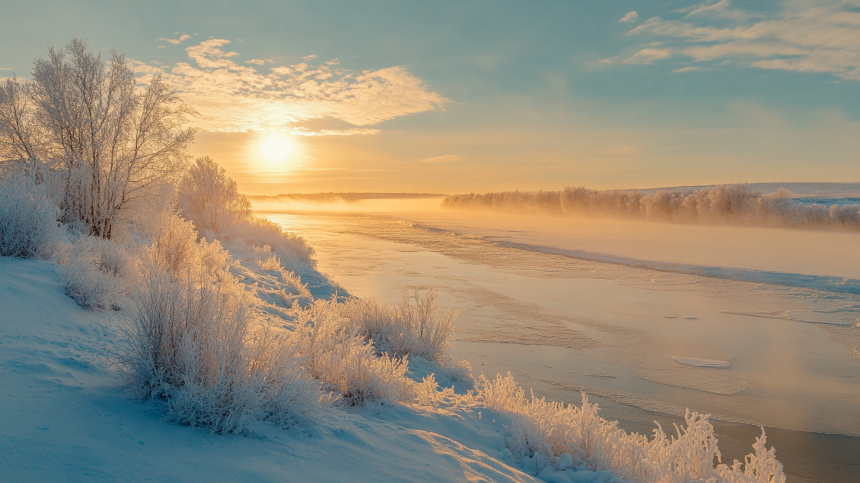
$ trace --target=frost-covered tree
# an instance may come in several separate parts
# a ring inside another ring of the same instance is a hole
[[[218,233],[228,226],[233,225],[241,221],[250,220],[252,216],[251,204],[246,196],[240,193],[236,182],[226,175],[226,170],[207,156],[198,159],[188,170],[179,185],[179,194],[178,203],[183,216],[193,222],[196,229],[202,233],[212,232]]]
[[[184,127],[193,110],[181,102],[176,93],[157,76],[146,85],[139,85],[124,56],[112,51],[106,62],[99,53],[90,52],[83,40],[75,39],[62,50],[49,49],[47,58],[36,60],[30,81],[7,79],[0,89],[0,161],[7,165],[23,165],[25,169],[48,168],[59,174],[62,181],[61,205],[63,222],[84,222],[92,235],[110,239],[112,226],[124,209],[154,183],[171,179],[182,171],[187,160],[186,148],[193,142],[195,129]]]

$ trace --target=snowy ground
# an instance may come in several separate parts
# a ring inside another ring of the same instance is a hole
[[[117,368],[111,364],[112,352],[117,349],[123,320],[117,313],[93,313],[85,311],[63,294],[57,266],[47,262],[0,257],[0,430],[0,480],[16,482],[55,481],[495,481],[535,481],[532,477],[508,465],[501,429],[506,421],[485,409],[471,408],[431,411],[398,405],[336,410],[319,415],[314,425],[283,430],[261,423],[250,437],[213,435],[203,430],[162,422],[154,406],[137,402],[124,388]],[[612,481],[611,474],[570,470],[543,477],[552,481]]]

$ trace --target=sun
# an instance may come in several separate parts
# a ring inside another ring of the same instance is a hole
[[[258,148],[260,154],[265,161],[272,167],[278,167],[284,165],[294,154],[296,150],[296,144],[294,140],[284,134],[277,132],[273,132],[268,134],[259,141]]]

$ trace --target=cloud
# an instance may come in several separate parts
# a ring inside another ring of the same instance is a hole
[[[674,11],[680,13],[686,13],[684,18],[688,18],[698,16],[709,16],[717,18],[734,19],[740,20],[752,18],[756,16],[737,9],[730,8],[729,0],[718,0],[715,4],[709,1]]]
[[[675,73],[696,72],[707,71],[714,70],[710,68],[706,68],[698,66],[687,66],[689,67],[685,67],[673,70],[672,72]]]
[[[170,43],[174,45],[177,45],[186,40],[190,38],[191,38],[191,36],[187,34],[183,34],[177,39],[164,38],[160,38],[158,39],[169,43]]]
[[[431,163],[452,162],[459,161],[463,159],[461,155],[448,154],[450,155],[445,155],[422,159],[421,162],[427,163]]]
[[[315,131],[302,127],[295,127],[290,130],[290,134],[304,136],[322,136],[335,135],[340,136],[363,135],[372,135],[377,134],[382,131],[379,129],[360,128],[340,129],[322,129]]]
[[[303,60],[308,61],[310,61],[315,59],[319,56],[316,54],[313,54],[303,57]]]
[[[663,49],[645,48],[622,60],[622,63],[631,64],[653,64],[655,61],[669,58],[673,55],[669,50]]]
[[[326,64],[312,65],[306,62],[288,66],[273,66],[264,73],[260,68],[237,62],[238,53],[224,49],[231,43],[223,39],[208,39],[197,45],[186,48],[190,60],[168,67],[155,63],[131,62],[142,84],[158,74],[176,90],[184,101],[200,113],[194,122],[202,130],[218,132],[244,132],[249,130],[294,129],[300,135],[341,135],[374,134],[379,130],[366,128],[387,120],[416,113],[443,109],[448,99],[430,89],[417,77],[400,65],[376,70],[353,71]],[[346,127],[341,129],[304,130],[296,127],[302,121],[329,118],[344,122]]]
[[[813,73],[827,73],[843,80],[860,80],[860,0],[819,0],[812,2],[783,0],[774,11],[763,14],[754,14],[732,7],[728,0],[722,0],[715,2],[707,2],[670,13],[674,18],[654,17],[630,30],[627,35],[644,41],[633,52],[620,55],[612,59],[610,63],[649,64],[670,58],[674,61],[700,63],[716,63],[732,61],[743,67]],[[666,43],[659,54],[644,47],[656,38]],[[714,65],[699,66],[710,69]],[[675,71],[688,71],[681,68]]]
[[[639,14],[635,11],[629,11],[625,16],[618,20],[618,23],[629,23],[638,21],[639,17]]]
[[[251,59],[244,62],[246,64],[265,65],[265,60],[261,59]]]

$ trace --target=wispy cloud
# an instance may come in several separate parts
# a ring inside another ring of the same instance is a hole
[[[201,114],[195,123],[202,129],[209,131],[235,132],[285,128],[301,135],[340,135],[373,134],[379,130],[365,128],[390,119],[416,113],[440,109],[449,101],[441,95],[431,90],[417,77],[400,65],[373,71],[353,71],[325,63],[313,65],[308,62],[287,66],[272,66],[264,73],[256,59],[249,66],[237,61],[238,53],[223,49],[231,42],[223,39],[210,39],[186,49],[191,62],[181,62],[169,68],[160,64],[132,61],[142,83],[159,74],[180,93],[182,99]],[[342,129],[322,129],[313,131],[295,127],[301,121],[329,118],[345,122],[347,127]]]
[[[307,61],[311,61],[317,58],[319,56],[316,54],[313,54],[303,57],[303,60]]]
[[[688,66],[682,68],[676,69],[671,72],[675,73],[698,72],[714,70],[712,68],[708,68],[697,66]]]
[[[733,7],[728,0],[718,0],[700,4],[670,13],[668,18],[653,17],[628,32],[628,36],[644,39],[644,43],[631,51],[604,61],[609,63],[648,64],[668,59],[699,64],[704,68],[712,68],[720,62],[728,60],[745,67],[813,73],[828,73],[844,80],[860,80],[860,0],[821,0],[811,1],[783,0],[774,11],[766,13],[752,13]],[[660,50],[647,46],[655,38],[667,43]],[[685,72],[682,67],[674,71]]]
[[[618,23],[629,23],[638,21],[639,17],[639,14],[635,11],[631,11],[624,15],[625,16],[618,20]]]
[[[377,134],[382,131],[380,129],[364,128],[338,129],[322,129],[314,131],[303,127],[295,127],[290,130],[292,135],[309,136],[326,136],[333,135],[340,136],[363,135],[370,135]]]
[[[432,163],[453,162],[463,160],[462,156],[453,154],[448,155],[444,155],[423,159],[420,161],[426,163]]]
[[[672,56],[672,52],[666,49],[662,49],[647,47],[621,60],[622,63],[631,64],[652,64],[656,61],[668,58]]]
[[[182,34],[179,38],[175,39],[167,38],[160,38],[158,39],[169,43],[175,45],[177,45],[186,40],[190,38],[191,38],[191,36],[187,34]]]
[[[719,18],[742,20],[748,19],[755,16],[740,10],[730,8],[729,0],[719,0],[716,2],[706,0],[702,3],[673,11],[676,13],[686,13],[685,18],[700,16],[709,16]]]

